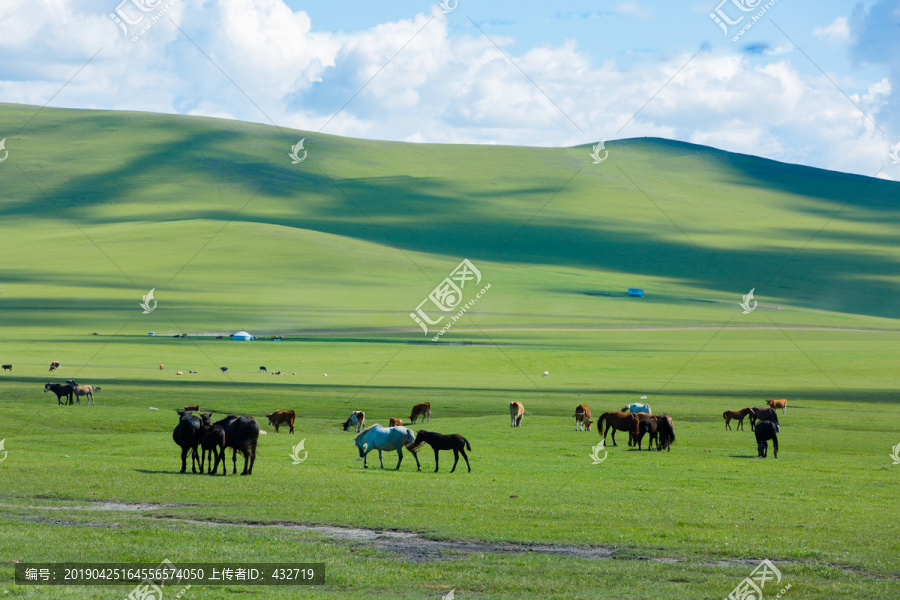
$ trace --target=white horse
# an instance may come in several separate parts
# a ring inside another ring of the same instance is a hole
[[[402,426],[386,428],[376,423],[363,431],[355,437],[355,443],[359,451],[359,455],[364,461],[364,468],[367,468],[367,454],[373,450],[378,450],[381,468],[384,469],[382,450],[392,451],[396,450],[398,454],[397,470],[399,470],[403,458],[402,451],[403,447],[413,443],[415,439],[415,434],[412,430]]]
[[[649,404],[638,404],[636,403],[622,408],[622,412],[629,411],[627,412],[634,413],[644,412],[652,415]]]

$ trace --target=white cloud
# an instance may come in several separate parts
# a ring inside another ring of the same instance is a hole
[[[835,19],[832,23],[825,27],[816,27],[813,31],[813,35],[820,39],[826,39],[831,41],[842,42],[850,41],[851,33],[847,17],[842,16]]]
[[[340,135],[415,142],[484,143],[562,146],[645,135],[666,137],[815,166],[872,174],[884,163],[884,136],[824,77],[804,76],[793,67],[790,54],[758,56],[701,52],[685,67],[688,56],[676,56],[654,63],[641,62],[626,72],[612,59],[595,65],[574,41],[528,49],[512,55],[514,65],[485,36],[453,34],[439,9],[363,31],[341,33],[319,32],[305,12],[293,12],[279,0],[180,0],[137,42],[130,42],[108,16],[116,0],[72,0],[55,0],[53,5],[25,0],[4,0],[0,8],[0,47],[5,59],[0,68],[1,101],[42,105],[63,87],[51,105],[136,110],[225,117]],[[848,89],[867,90],[853,99],[874,117],[889,109],[890,82],[841,82]],[[102,47],[102,51],[67,85],[63,85]],[[512,39],[493,38],[503,48],[513,48]]]

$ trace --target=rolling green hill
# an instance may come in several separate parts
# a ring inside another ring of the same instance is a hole
[[[900,215],[898,183],[780,163],[679,142],[645,138],[608,142],[609,160],[594,165],[587,148],[541,148],[412,144],[359,140],[218,119],[122,112],[56,109],[0,104],[0,134],[7,136],[8,159],[0,165],[0,326],[7,333],[102,333],[276,331],[338,330],[360,328],[416,330],[408,314],[463,257],[473,261],[493,287],[472,313],[482,327],[690,324],[778,324],[894,328],[900,282],[896,228]],[[736,304],[752,287],[761,306],[784,308],[741,315]],[[152,287],[162,311],[142,316],[137,302]],[[287,154],[304,137],[308,158],[295,166]],[[629,286],[647,290],[643,301],[619,298]]]

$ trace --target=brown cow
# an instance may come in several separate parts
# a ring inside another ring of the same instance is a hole
[[[389,427],[402,426],[403,426],[403,423],[401,419],[392,417],[390,418],[389,419]]]
[[[576,421],[575,430],[578,431],[590,431],[590,425],[592,424],[591,417],[591,410],[585,405],[582,404],[576,407],[574,417]]]
[[[409,420],[411,423],[415,424],[421,415],[423,424],[427,419],[430,423],[431,404],[427,402],[415,404],[412,408],[412,411]]]
[[[511,422],[511,427],[520,427],[522,419],[525,413],[524,407],[522,403],[517,401],[511,401],[509,407]]]
[[[269,419],[269,424],[275,427],[277,435],[279,426],[280,425],[288,424],[291,434],[294,434],[294,426],[296,415],[295,410],[284,411],[280,410],[264,416]]]
[[[774,400],[770,399],[766,401],[767,405],[773,409],[782,408],[782,414],[785,414],[787,401],[784,399],[780,399]]]
[[[164,370],[164,364],[160,364],[159,366],[159,370]]]
[[[198,405],[193,405],[191,406],[186,406],[184,407],[184,411],[198,411],[200,410]]]
[[[629,435],[629,446],[632,445],[632,437],[639,434],[639,420],[638,413],[626,413],[614,411],[603,413],[598,420],[598,434],[602,434],[605,441],[609,428],[613,429],[612,437],[613,445],[616,446],[615,437],[616,430],[626,431]],[[604,433],[604,420],[606,423],[606,429]]]

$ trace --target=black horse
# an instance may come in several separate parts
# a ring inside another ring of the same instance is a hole
[[[199,443],[201,448],[200,465],[200,472],[204,473],[204,463],[208,454],[208,474],[216,474],[219,461],[221,460],[223,468],[223,475],[227,475],[227,471],[224,454],[225,450],[225,430],[219,425],[213,425],[210,420],[211,416],[209,412],[201,413],[202,423],[202,427],[199,433]],[[214,466],[213,458],[215,458],[215,471]]]
[[[59,404],[66,405],[61,400],[62,397],[67,397],[69,406],[73,404],[73,395],[74,391],[73,387],[68,384],[46,383],[44,391],[52,391],[56,394]]]
[[[658,435],[658,440],[657,447],[658,451],[665,449],[669,452],[671,445],[675,440],[674,427],[672,417],[667,413],[659,416],[657,421]]]
[[[768,441],[770,438],[773,442],[774,456],[777,460],[778,448],[778,442],[777,433],[780,432],[780,426],[776,423],[767,420],[758,422],[755,428],[755,433],[758,446],[758,456],[762,458],[767,457]]]
[[[778,417],[775,410],[771,408],[752,407],[749,414],[751,426],[751,430],[755,430],[756,421],[769,421],[774,422],[777,426],[779,423]]]
[[[239,418],[233,415],[229,415],[213,425],[222,427],[225,433],[225,447],[233,448],[233,474],[236,474],[236,455],[239,450],[244,457],[244,468],[241,475],[251,475],[256,456],[256,450],[260,429],[259,423],[253,417],[245,416]],[[224,449],[220,456],[224,462]],[[217,470],[218,462],[214,465],[214,471]]]
[[[640,452],[642,448],[642,441],[645,435],[649,433],[648,450],[652,450],[654,439],[656,442],[657,449],[659,450],[658,424],[658,416],[656,415],[639,416],[639,431],[635,439]]]
[[[471,451],[471,447],[467,439],[458,434],[445,435],[439,433],[420,430],[417,434],[414,442],[407,447],[413,454],[417,462],[418,470],[421,471],[421,467],[416,453],[416,449],[426,443],[430,445],[434,451],[436,467],[434,472],[438,472],[439,466],[439,450],[452,450],[454,453],[455,461],[450,473],[453,473],[457,465],[460,452],[467,463],[468,472],[472,472],[465,449]]]
[[[201,427],[201,422],[199,418],[188,412],[177,410],[180,418],[179,423],[173,431],[173,441],[181,447],[181,459],[182,465],[180,473],[186,473],[186,458],[189,451],[191,452],[192,464],[192,472],[197,473],[196,464],[199,460],[197,449]]]

